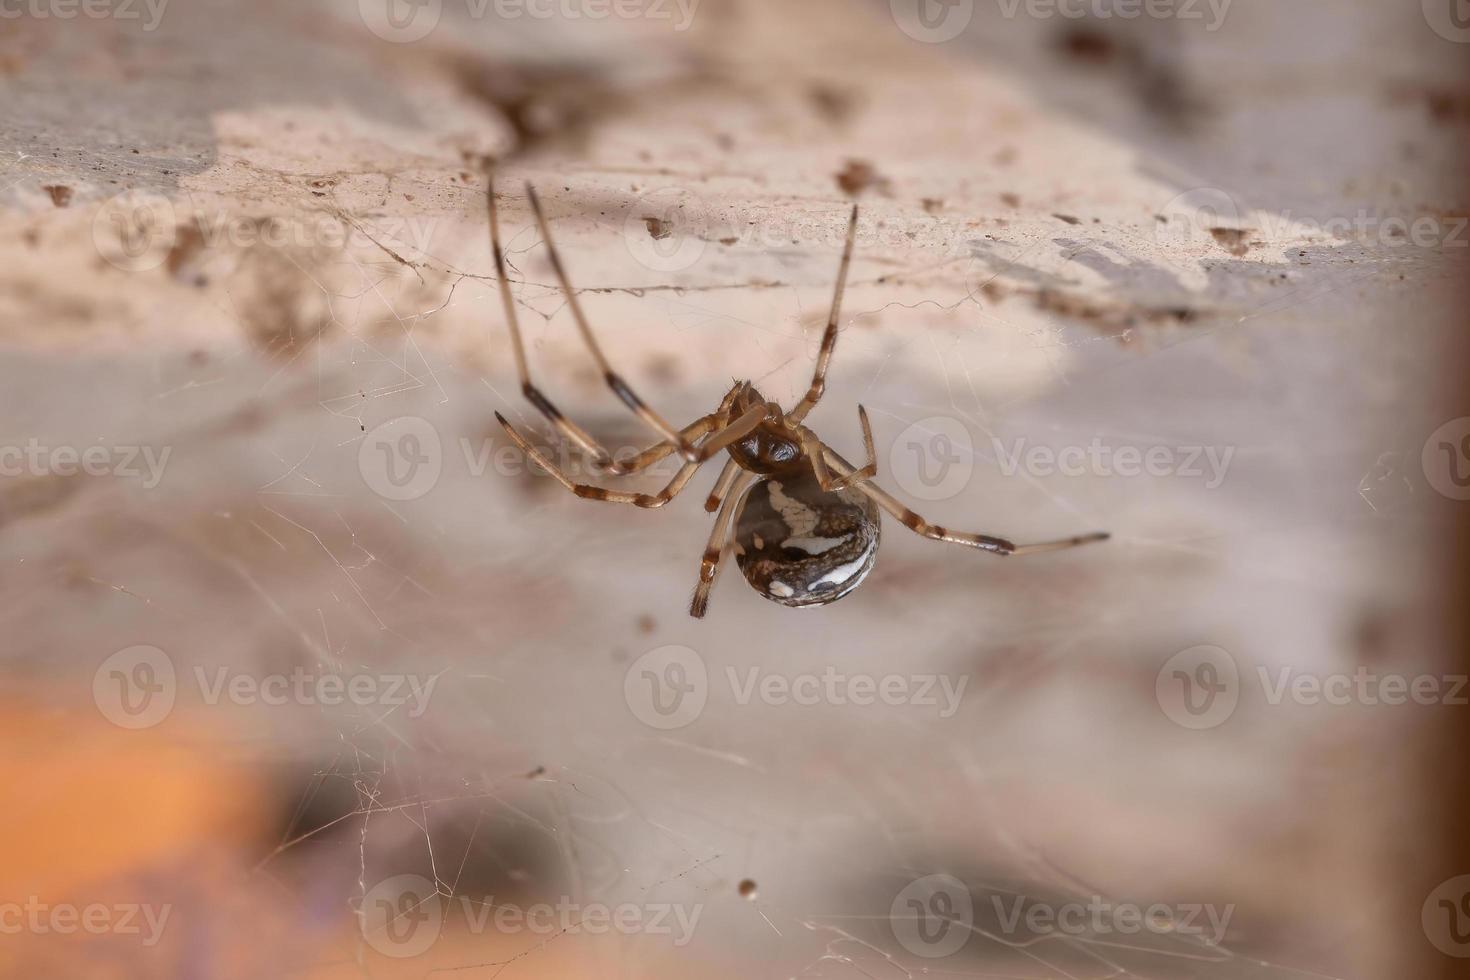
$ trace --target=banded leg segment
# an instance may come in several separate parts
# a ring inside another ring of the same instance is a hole
[[[687,460],[665,489],[657,494],[613,490],[574,481],[559,467],[533,446],[497,411],[495,417],[520,449],[577,496],[589,499],[632,504],[641,508],[656,508],[662,506],[683,489],[700,465],[754,429],[765,418],[766,406],[756,406],[696,448],[693,459]]]
[[[1020,545],[1003,538],[977,533],[953,531],[927,521],[881,488],[870,482],[854,484],[856,489],[873,499],[877,504],[914,532],[931,539],[970,547],[1003,556],[1017,556],[1061,550],[1107,540],[1112,536],[1106,532],[1096,532],[1053,541]],[[823,446],[826,465],[848,480],[858,472],[832,449]]]
[[[496,418],[520,449],[567,489],[579,497],[602,501],[627,504],[646,509],[660,508],[683,490],[704,460],[686,461],[668,484],[656,494],[614,490],[574,481],[561,468],[528,442],[500,413],[495,412]]]
[[[538,196],[530,184],[525,188],[555,274],[560,284],[573,318],[586,345],[599,365],[605,382],[620,400],[665,440],[673,444],[686,461],[695,459],[695,447],[636,395],[619,374],[613,370],[592,332],[575,293],[571,286],[559,253],[556,248]]]
[[[839,330],[838,323],[854,246],[859,210],[855,203],[850,215],[843,252],[828,321],[824,332],[812,381],[806,394],[788,415],[793,422],[800,422],[818,402],[825,389],[825,379],[835,346]]]
[[[487,173],[487,200],[492,251],[505,318],[512,342],[515,361],[523,396],[566,438],[592,457],[595,467],[607,470],[613,466],[611,455],[586,431],[568,419],[540,390],[532,381],[515,305],[506,271],[506,263],[500,237],[498,215],[493,173]]]
[[[743,386],[737,384],[724,397],[716,411],[685,427],[681,432],[686,441],[693,442],[712,431],[718,430],[728,423],[730,409]],[[625,475],[638,472],[656,463],[674,452],[674,445],[666,441],[661,441],[624,462],[614,459],[608,470],[612,475]]]
[[[638,473],[659,462],[674,452],[674,445],[666,441],[662,441],[623,461],[619,461],[615,457],[607,469],[610,475],[620,476]],[[717,412],[703,417],[681,430],[681,435],[691,442],[696,441],[725,424],[727,420],[724,413]]]
[[[712,513],[718,510],[738,475],[742,472],[737,462],[733,458],[728,460],[720,473],[704,506],[706,511]]]
[[[867,461],[865,465],[848,476],[833,478],[823,459],[824,445],[814,432],[803,426],[801,430],[804,446],[812,465],[814,473],[823,489],[829,491],[837,491],[875,478],[877,474],[877,461],[871,429],[865,408],[859,404],[858,410],[862,430]]]
[[[703,618],[707,612],[710,595],[728,539],[741,495],[748,482],[754,479],[753,475],[738,469],[737,476],[722,503],[701,561],[699,579],[690,607],[690,615],[695,618]]]

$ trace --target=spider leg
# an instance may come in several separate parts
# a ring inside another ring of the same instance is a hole
[[[602,470],[612,468],[614,464],[609,453],[586,431],[568,419],[537,387],[531,378],[515,305],[506,271],[506,264],[500,239],[498,216],[493,174],[487,174],[487,195],[490,235],[499,288],[506,320],[512,341],[515,361],[523,396],[565,437],[593,457],[594,465]]]
[[[719,475],[711,492],[704,505],[707,512],[713,513],[719,509],[722,500],[729,491],[737,476],[742,472],[737,462],[733,458],[728,460]]]
[[[1097,532],[1054,541],[1020,545],[1003,538],[977,533],[953,531],[927,521],[881,488],[870,482],[855,484],[856,489],[873,499],[877,504],[914,532],[931,539],[968,546],[1002,556],[1025,555],[1065,549],[1109,539],[1110,533]],[[826,465],[848,479],[856,475],[855,469],[833,450],[823,444]]]
[[[748,481],[755,478],[750,474],[737,468],[737,478],[733,480],[729,493],[722,503],[701,561],[699,579],[690,607],[690,615],[695,618],[703,618],[707,611],[710,595],[723,554],[728,543],[729,532],[734,519],[741,492]]]
[[[615,372],[596,341],[575,293],[571,287],[559,253],[556,248],[538,196],[533,187],[527,183],[527,194],[554,271],[561,286],[569,308],[585,343],[601,369],[605,382],[621,401],[667,441],[673,444],[684,458],[691,461],[695,459],[695,447],[636,395],[619,374]]]
[[[689,441],[693,441],[729,423],[729,410],[741,388],[738,384],[725,397],[716,411],[685,427],[680,433]],[[647,468],[674,452],[674,445],[666,441],[661,441],[625,461],[614,460],[608,470],[610,474],[621,475],[635,473]]]
[[[614,490],[576,482],[558,466],[528,442],[498,411],[495,417],[519,448],[570,491],[582,498],[618,503],[624,503],[648,509],[661,507],[683,490],[700,465],[757,426],[765,416],[766,406],[756,406],[717,434],[698,446],[694,451],[694,458],[686,461],[666,487],[656,494]]]
[[[823,490],[835,492],[872,479],[877,476],[877,463],[872,434],[867,414],[864,407],[859,405],[858,410],[863,435],[867,461],[865,465],[848,476],[833,478],[823,459],[823,445],[818,436],[805,426],[801,427],[803,447],[811,461],[814,474]]]
[[[607,502],[629,504],[646,509],[660,508],[683,490],[703,461],[685,462],[667,485],[656,494],[652,494],[615,490],[576,482],[558,466],[528,442],[500,413],[496,412],[496,418],[520,449],[567,489],[579,497]]]
[[[661,441],[623,461],[616,459],[606,468],[609,475],[622,476],[640,472],[662,460],[674,452],[674,445],[666,441]],[[728,421],[727,413],[716,412],[703,417],[681,430],[681,436],[692,442],[698,440]]]
[[[812,381],[806,394],[788,415],[794,422],[800,422],[817,403],[825,389],[825,378],[839,332],[838,323],[854,246],[858,217],[858,206],[854,204],[850,215],[844,248],[829,316],[823,337]]]

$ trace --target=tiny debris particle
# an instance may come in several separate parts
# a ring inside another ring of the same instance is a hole
[[[42,189],[47,192],[55,206],[59,208],[65,208],[70,204],[73,194],[73,188],[63,185],[46,185]]]
[[[943,199],[937,198],[926,197],[921,199],[921,204],[926,213],[935,214],[942,210],[944,203]]]
[[[657,626],[657,622],[653,616],[649,614],[641,614],[637,620],[637,627],[641,633],[650,634],[654,632]]]
[[[855,94],[850,90],[823,82],[815,82],[808,87],[808,96],[818,114],[831,124],[838,125],[846,123],[853,113],[857,100]]]
[[[662,240],[668,238],[672,232],[672,223],[666,219],[654,216],[644,216],[643,220],[650,236],[656,240]]]
[[[1020,196],[1012,192],[1001,192],[1000,199],[1002,203],[1011,208],[1018,208],[1021,204]]]
[[[526,779],[535,779],[545,774],[546,770],[544,765],[538,765],[526,774]]]
[[[1086,28],[1076,28],[1067,31],[1058,39],[1057,46],[1063,54],[1078,61],[1094,65],[1106,64],[1118,54],[1117,47],[1110,38],[1094,30]]]
[[[844,169],[835,175],[835,179],[840,189],[850,196],[856,197],[871,187],[882,193],[887,194],[890,190],[890,180],[880,175],[870,162],[849,158]]]
[[[1210,228],[1211,234],[1215,241],[1234,256],[1243,257],[1250,249],[1251,245],[1248,239],[1251,229],[1235,229],[1219,227]]]
[[[1052,216],[1070,225],[1076,225],[1080,224],[1080,219],[1071,215],[1059,213],[1053,213]]]
[[[742,897],[752,901],[756,899],[758,891],[756,882],[752,879],[747,878],[741,881],[738,886],[738,892]]]

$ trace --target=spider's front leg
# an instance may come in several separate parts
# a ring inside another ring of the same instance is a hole
[[[574,481],[563,469],[533,446],[497,411],[495,417],[518,447],[530,458],[568,490],[582,498],[617,503],[630,504],[640,508],[651,509],[661,507],[682,491],[703,461],[685,462],[669,483],[659,493],[653,494],[614,490]]]
[[[574,481],[565,471],[533,446],[497,411],[495,417],[518,447],[566,488],[577,496],[594,500],[628,504],[647,509],[661,507],[682,491],[699,467],[710,458],[757,427],[765,416],[766,406],[757,406],[709,437],[695,448],[694,458],[686,461],[666,487],[656,494],[614,490]]]
[[[619,373],[615,371],[596,339],[587,320],[555,244],[538,195],[529,182],[526,186],[527,196],[555,275],[560,285],[570,312],[585,344],[596,361],[607,386],[624,404],[648,426],[673,445],[686,460],[694,461],[696,453],[695,447],[637,395]]]

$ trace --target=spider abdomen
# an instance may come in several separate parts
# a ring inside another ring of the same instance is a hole
[[[742,502],[735,533],[734,551],[738,565],[750,585],[764,597],[781,604],[795,607],[823,605],[834,601],[855,589],[872,569],[879,543],[880,513],[877,504],[858,490],[825,491],[810,470],[791,476],[771,477],[753,484]]]

